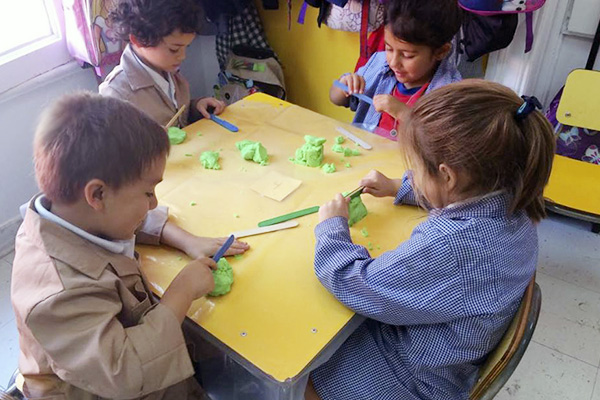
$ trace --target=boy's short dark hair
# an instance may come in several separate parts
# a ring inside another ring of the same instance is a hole
[[[449,42],[459,30],[462,22],[462,12],[456,0],[388,0],[386,4],[385,24],[397,38],[412,44],[423,45],[436,49]]]
[[[136,37],[143,46],[151,47],[158,45],[163,38],[178,30],[184,33],[197,33],[199,28],[199,9],[197,3],[193,0],[118,0],[108,14],[108,24],[117,34],[119,38],[128,42],[130,34]]]
[[[168,154],[170,147],[168,137],[164,129],[150,117],[128,102],[110,97],[105,97],[89,92],[81,92],[64,96],[45,111],[36,131],[34,141],[34,154],[35,172],[39,187],[51,201],[69,204],[74,202],[80,198],[82,190],[89,181],[96,178],[117,189],[140,178],[145,170],[161,156]]]

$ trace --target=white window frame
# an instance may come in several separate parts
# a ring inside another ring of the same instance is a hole
[[[73,59],[69,53],[66,42],[65,35],[65,30],[64,15],[62,7],[62,0],[44,0],[48,13],[50,24],[52,28],[53,35],[34,42],[16,50],[0,58],[0,94],[4,93],[38,76],[70,61]]]

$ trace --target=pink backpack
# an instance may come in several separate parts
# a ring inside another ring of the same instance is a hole
[[[87,63],[94,68],[98,77],[105,77],[112,68],[119,63],[120,57],[124,47],[124,43],[116,37],[106,23],[109,11],[114,0],[63,0],[67,44],[70,54],[84,67]]]
[[[546,0],[458,0],[460,6],[467,11],[484,16],[491,16],[503,14],[526,13],[527,33],[525,54],[531,50],[533,43],[533,12],[543,6]]]

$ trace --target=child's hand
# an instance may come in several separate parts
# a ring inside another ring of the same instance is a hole
[[[405,115],[409,110],[408,106],[400,101],[392,95],[385,94],[382,94],[374,96],[373,101],[373,105],[376,111],[380,113],[385,112],[400,122],[403,120]]]
[[[351,73],[340,78],[339,81],[349,87],[349,92],[342,91],[346,97],[350,96],[352,94],[359,93],[363,94],[365,89],[366,83],[364,77],[355,73]]]
[[[222,113],[226,107],[225,103],[212,97],[206,97],[199,100],[196,104],[198,110],[206,119],[210,118],[210,114],[207,109],[210,107],[215,108],[213,113],[217,115]]]
[[[197,236],[193,235],[186,239],[185,247],[184,251],[190,258],[195,259],[203,257],[210,257],[214,255],[227,239],[227,237],[213,238]],[[248,250],[251,247],[245,242],[235,240],[226,252],[225,256],[241,254]]]
[[[206,295],[214,289],[214,279],[212,275],[212,270],[216,269],[217,265],[212,259],[206,258],[202,258],[193,261],[186,265],[173,280],[163,295],[160,302],[171,310],[180,322],[182,322],[192,302],[197,299]]]
[[[194,260],[187,264],[174,279],[181,280],[185,283],[187,291],[190,294],[194,300],[204,296],[214,289],[214,279],[212,274],[212,270],[216,270],[217,266],[216,262],[210,258],[205,257]]]
[[[349,198],[344,198],[341,194],[337,194],[334,199],[320,207],[319,212],[319,221],[321,222],[325,220],[333,217],[340,216],[348,219],[348,207],[350,200]]]
[[[186,253],[190,258],[195,259],[203,257],[209,257],[215,254],[227,238],[219,238],[199,237],[181,228],[171,221],[167,221],[161,233],[161,243],[174,247]],[[241,254],[250,248],[246,242],[241,242],[236,239],[224,255],[232,255]]]
[[[402,184],[402,179],[390,179],[378,171],[372,170],[360,181],[359,185],[365,187],[362,193],[368,193],[376,197],[386,197],[388,196],[395,197]]]

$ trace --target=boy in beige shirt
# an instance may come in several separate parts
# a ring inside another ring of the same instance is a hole
[[[20,340],[19,368],[25,379],[24,394],[28,399],[98,399],[103,398],[202,399],[202,391],[192,376],[194,372],[181,329],[181,324],[192,301],[210,292],[214,285],[211,270],[217,267],[210,258],[199,258],[189,263],[175,278],[159,302],[154,299],[138,264],[138,256],[134,250],[135,232],[149,211],[156,207],[155,186],[161,181],[169,149],[168,138],[163,128],[128,102],[87,93],[65,96],[46,112],[35,135],[34,150],[36,178],[43,193],[31,200],[16,239],[11,294]]]
[[[199,20],[198,6],[194,0],[117,0],[111,10],[108,19],[109,26],[120,39],[128,43],[124,51],[119,64],[106,78],[99,88],[100,94],[128,100],[145,112],[163,126],[174,116],[179,108],[185,105],[186,109],[179,118],[177,125],[183,127],[203,117],[210,118],[209,111],[219,114],[225,109],[225,103],[211,97],[190,99],[190,91],[188,82],[178,70],[186,57],[186,49],[195,38]]]

